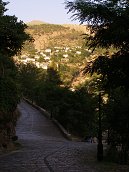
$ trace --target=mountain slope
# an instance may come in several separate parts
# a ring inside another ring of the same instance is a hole
[[[33,25],[28,25],[28,27],[27,32],[34,38],[34,42],[35,48],[39,50],[44,49],[50,47],[52,47],[51,48],[56,46],[63,47],[69,46],[70,47],[77,46],[81,46],[83,43],[83,34],[87,32],[86,28],[85,26],[77,25],[65,25],[47,24],[43,24],[37,21],[38,22],[34,22],[30,23]]]

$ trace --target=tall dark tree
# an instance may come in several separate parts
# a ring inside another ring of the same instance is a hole
[[[24,42],[28,39],[29,39],[29,35],[25,33],[25,30],[27,27],[28,26],[21,21],[18,22],[17,18],[16,16],[12,16],[6,15],[4,13],[6,10],[5,6],[9,3],[2,2],[2,0],[0,0],[0,41],[1,53],[7,56],[11,56],[15,55],[20,51],[22,47]]]
[[[72,2],[66,1],[66,8],[70,10],[67,12],[70,12],[75,13],[72,16],[74,20],[79,20],[81,24],[86,23],[89,27],[91,31],[91,35],[89,35],[88,44],[91,48],[102,47],[109,48],[107,47],[113,46],[122,50],[128,50],[129,36],[129,22],[128,18],[129,14],[129,5],[127,0],[110,0],[106,1],[98,0],[76,0]]]
[[[129,41],[128,37],[129,33],[129,19],[128,21],[129,13],[129,6],[128,1],[118,0],[111,0],[105,1],[97,0],[93,1],[89,0],[76,0],[72,2],[66,1],[66,8],[70,9],[69,10],[68,12],[70,12],[75,13],[71,16],[76,20],[78,20],[82,23],[86,23],[90,30],[92,34],[88,35],[88,39],[87,43],[89,47],[94,49],[97,47],[103,47],[108,48],[113,47],[117,49],[117,53],[112,56],[101,56],[96,59],[91,67],[91,73],[96,72],[103,75],[104,78],[111,82],[114,80],[114,84],[110,84],[111,86],[114,85],[114,87],[121,86],[128,87],[127,83],[129,83],[124,80],[128,80],[128,65]],[[116,76],[117,79],[113,80]],[[123,79],[123,77],[125,78],[127,79]]]
[[[11,128],[8,126],[13,126],[16,124],[15,120],[15,111],[18,103],[20,99],[18,90],[17,77],[17,69],[13,60],[13,56],[20,52],[24,43],[26,40],[30,40],[30,36],[24,31],[27,27],[22,21],[18,21],[16,16],[13,16],[5,15],[5,12],[8,10],[4,7],[9,3],[0,0],[0,126],[1,134],[3,130],[7,130],[7,134],[10,136],[5,138],[10,138]],[[7,141],[8,140],[4,141],[7,142]]]
[[[1,82],[9,79],[9,80],[13,80],[13,83],[16,76],[16,70],[14,62],[12,57],[18,53],[19,53],[23,45],[26,40],[30,39],[30,37],[25,31],[25,29],[28,27],[22,21],[18,22],[17,19],[17,17],[13,16],[5,15],[4,13],[7,11],[5,7],[8,3],[1,0],[0,1],[0,78]],[[14,103],[16,107],[17,102],[17,98]],[[11,99],[13,96],[8,95],[9,98]],[[13,106],[12,109],[14,109]],[[1,101],[3,101],[2,99]],[[0,108],[1,110],[1,106]],[[3,98],[4,100],[4,97]]]
[[[115,95],[114,92],[118,94],[123,93],[123,96],[129,97],[129,67],[128,69],[129,63],[129,1],[127,0],[75,0],[73,1],[65,1],[66,9],[73,14],[72,16],[74,20],[79,20],[81,24],[86,23],[92,33],[88,37],[87,41],[87,45],[93,50],[98,47],[106,48],[107,50],[112,47],[116,49],[116,53],[112,55],[108,54],[104,56],[102,55],[97,58],[87,67],[87,71],[92,74],[95,72],[102,75],[103,90],[108,91],[109,97],[109,106],[112,107],[112,113],[110,113],[110,118],[108,115],[108,121],[113,121],[109,122],[109,126],[111,134],[115,139],[115,136],[119,137],[119,142],[116,144],[122,144],[121,148],[123,152],[123,162],[127,164],[127,153],[129,149],[129,135],[127,134],[129,130],[128,126],[129,126],[129,114],[127,109],[128,104],[124,97],[123,98]],[[122,112],[118,114],[117,105],[122,103],[122,99],[124,100],[125,106],[124,105],[125,112],[122,108],[123,106],[118,110]],[[119,121],[124,121],[122,125],[126,127],[121,128],[121,122]],[[113,125],[115,121],[115,128]],[[114,142],[111,140],[112,144]]]
[[[22,63],[18,65],[18,78],[21,88],[22,96],[23,96],[33,101],[34,97],[34,90],[37,84],[37,82],[39,78],[39,74],[40,70],[33,64],[29,63],[25,64],[23,64]]]

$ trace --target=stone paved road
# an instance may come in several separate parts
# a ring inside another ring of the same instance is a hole
[[[96,144],[90,144],[81,142],[77,142],[69,141],[64,138],[62,134],[52,122],[52,121],[48,119],[36,109],[31,106],[25,102],[22,102],[18,107],[22,114],[17,124],[17,134],[19,138],[19,141],[22,146],[22,148],[7,155],[0,157],[0,172],[94,172],[95,170],[91,168],[87,162],[93,162],[95,157]],[[87,155],[90,152],[91,157]]]

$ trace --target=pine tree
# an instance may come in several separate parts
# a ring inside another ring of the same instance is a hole
[[[81,24],[86,24],[89,28],[92,34],[88,35],[87,45],[93,50],[98,47],[109,49],[112,47],[117,51],[112,54],[100,55],[93,61],[91,63],[90,67],[86,67],[87,72],[100,74],[102,77],[103,89],[108,92],[109,96],[109,102],[108,109],[105,110],[111,114],[107,114],[107,119],[111,134],[114,140],[110,139],[110,143],[113,144],[115,138],[116,147],[119,143],[121,145],[122,153],[122,159],[123,163],[127,163],[127,159],[129,147],[129,134],[128,136],[129,128],[129,113],[127,100],[129,96],[129,67],[128,69],[129,63],[129,0],[75,0],[73,1],[65,1],[66,9],[68,9],[68,13],[74,13],[71,17],[75,20],[79,20]],[[121,120],[124,123],[121,126]],[[119,106],[119,110],[118,112],[117,106]],[[111,111],[106,110],[111,109]]]

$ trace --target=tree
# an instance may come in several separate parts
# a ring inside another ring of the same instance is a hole
[[[94,50],[94,49],[98,47],[102,47],[107,49],[112,47],[116,48],[116,52],[112,55],[106,54],[108,55],[103,56],[99,56],[96,60],[91,62],[92,63],[91,68],[87,69],[92,73],[96,72],[103,75],[103,78],[107,83],[112,82],[111,87],[113,86],[116,87],[120,85],[121,86],[128,87],[128,85],[126,81],[128,81],[129,77],[128,76],[128,66],[129,62],[128,58],[129,52],[129,19],[128,21],[129,13],[129,4],[127,0],[126,1],[120,0],[111,0],[105,1],[97,0],[93,1],[89,0],[76,0],[72,2],[66,1],[66,8],[70,9],[69,10],[68,12],[70,12],[75,13],[71,16],[76,20],[78,20],[82,23],[83,23],[87,22],[87,26],[88,26],[91,32],[91,33],[86,40],[87,41],[87,45]]]
[[[128,81],[129,81],[129,33],[129,0],[110,0],[106,1],[98,0],[76,0],[71,2],[66,1],[66,9],[70,9],[67,11],[73,13],[72,17],[76,20],[79,20],[81,24],[86,22],[92,34],[88,35],[87,44],[93,51],[97,47],[107,48],[107,55],[99,55],[95,60],[91,62],[89,66],[87,66],[87,71],[92,74],[96,72],[96,73],[102,75],[103,90],[107,91],[109,95],[109,103],[112,110],[111,114],[107,116],[108,122],[110,129],[110,131],[115,139],[116,134],[121,138],[117,144],[121,144],[122,146],[121,148],[124,153],[123,154],[124,157],[127,157],[129,147],[127,146],[129,142],[129,137],[127,133],[128,128],[129,124],[128,107],[127,101],[124,98],[129,97]],[[126,122],[126,126],[122,127],[123,132],[125,129],[124,135],[124,139],[120,127],[121,129],[121,122],[119,122],[119,118],[122,121]],[[116,49],[115,53],[110,55],[108,52],[111,47]],[[117,107],[119,103],[121,113],[116,113],[118,112]],[[123,92],[124,92],[123,97],[117,96]],[[124,102],[125,104],[121,106],[122,100],[125,100]],[[127,158],[124,158],[124,163],[127,163]],[[108,121],[115,121],[115,128],[113,123]],[[118,95],[113,95],[114,92],[118,94]],[[125,111],[121,108],[124,107]],[[112,143],[114,141],[110,140]]]
[[[59,73],[57,72],[58,71],[53,68],[53,67],[49,67],[47,70],[47,73],[45,81],[49,83],[50,85],[50,83],[54,85],[58,85],[62,84],[62,82],[60,78]]]
[[[70,12],[75,13],[71,16],[76,20],[79,20],[81,24],[86,22],[90,29],[92,34],[88,36],[88,45],[92,48],[100,47],[104,47],[109,48],[107,47],[113,46],[124,50],[124,47],[127,51],[128,47],[129,37],[128,39],[129,32],[128,30],[129,26],[129,22],[128,18],[129,12],[129,5],[127,0],[126,1],[120,0],[110,0],[106,1],[98,0],[76,0],[72,2],[66,1],[66,9],[69,9],[68,13]]]
[[[20,99],[19,93],[19,89],[17,81],[17,69],[13,60],[13,56],[19,53],[25,41],[31,39],[29,35],[24,30],[28,27],[21,21],[17,22],[17,17],[13,16],[6,15],[3,13],[5,13],[7,9],[5,7],[8,3],[1,0],[0,1],[0,129],[2,134],[2,130],[4,130],[8,133],[10,134],[11,128],[9,128],[9,126],[16,125],[15,118],[15,111]],[[9,140],[12,137],[8,136]]]
[[[29,35],[26,32],[25,34],[25,30],[27,27],[28,26],[21,21],[18,22],[17,19],[17,17],[15,16],[4,15],[4,13],[6,10],[5,6],[9,3],[2,2],[2,0],[0,0],[0,33],[0,41],[1,53],[5,55],[10,57],[11,56],[16,55],[21,49],[24,43],[27,39],[30,39]]]
[[[26,97],[27,98],[28,98],[33,101],[34,97],[35,99],[35,93],[36,95],[35,91],[34,91],[37,85],[39,78],[40,71],[36,66],[36,65],[30,63],[24,64],[22,64],[22,63],[18,65],[18,78],[21,88],[22,95]]]
[[[129,96],[126,94],[125,96],[125,92],[123,89],[119,88],[112,90],[112,95],[111,93],[110,99],[103,109],[104,114],[106,117],[105,125],[108,129],[108,144],[110,145],[108,153],[109,156],[110,154],[109,158],[112,158],[113,161],[121,163],[127,163],[128,159],[128,153],[127,153],[129,145],[129,139],[128,135],[129,127],[129,105],[128,107]],[[117,149],[118,145],[120,150],[118,151]]]
[[[4,15],[4,12],[6,12],[6,8],[4,7],[9,3],[4,2],[1,0],[0,1],[0,45],[1,49],[0,56],[0,78],[2,83],[2,81],[3,80],[11,80],[13,81],[9,84],[13,83],[13,87],[16,80],[16,69],[12,56],[13,56],[20,52],[21,49],[24,42],[28,39],[30,39],[30,37],[26,32],[25,34],[25,30],[27,27],[22,21],[18,22],[16,17],[14,16],[12,16]],[[9,95],[8,96],[10,99],[14,97]],[[14,102],[15,100],[15,104],[17,103],[17,99],[13,100]],[[7,87],[7,85],[4,86],[3,83],[3,87]],[[9,93],[8,91],[7,95]],[[14,109],[14,107],[11,108]],[[10,110],[12,109],[7,109]],[[2,99],[1,101],[3,101]],[[4,97],[3,98],[4,100]],[[11,100],[10,101],[11,103]]]

